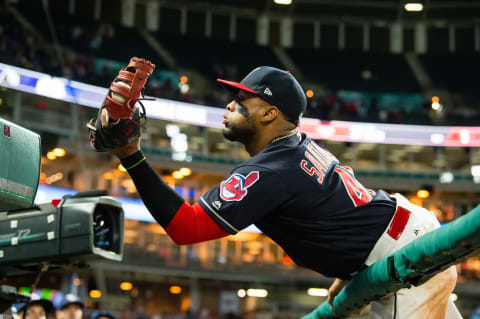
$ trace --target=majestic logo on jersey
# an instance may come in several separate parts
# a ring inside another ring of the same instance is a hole
[[[254,171],[249,173],[246,177],[240,174],[235,174],[231,176],[225,181],[222,182],[220,186],[220,196],[223,200],[230,201],[240,201],[246,196],[248,187],[249,187],[259,180],[259,171]]]
[[[221,201],[217,200],[215,201],[213,201],[212,204],[218,211],[220,209],[222,205]]]

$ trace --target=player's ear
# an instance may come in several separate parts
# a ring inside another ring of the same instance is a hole
[[[275,106],[270,105],[266,105],[263,111],[262,116],[262,121],[269,122],[275,119],[279,116],[279,109]]]

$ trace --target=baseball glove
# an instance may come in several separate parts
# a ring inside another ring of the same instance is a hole
[[[141,134],[141,129],[146,121],[145,109],[143,105],[140,101],[145,99],[143,93],[145,84],[148,78],[152,73],[155,67],[151,62],[140,58],[132,57],[127,67],[122,69],[112,83],[106,96],[98,112],[97,117],[90,120],[87,124],[89,131],[90,145],[95,151],[102,152],[125,145],[139,138]],[[137,101],[140,106],[137,106]]]

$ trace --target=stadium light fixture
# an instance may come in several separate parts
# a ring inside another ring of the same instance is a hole
[[[134,285],[130,282],[121,282],[120,287],[120,289],[124,291],[128,291],[132,290],[133,286]]]
[[[56,157],[64,157],[66,155],[66,151],[62,148],[55,148],[53,149],[53,153],[54,153]]]
[[[179,171],[177,170],[173,172],[172,173],[172,177],[174,177],[176,179],[181,179],[185,176]]]
[[[480,177],[480,165],[472,165],[471,168],[471,172],[472,176],[476,177]]]
[[[429,197],[430,196],[430,192],[429,191],[424,189],[421,189],[417,191],[417,197],[422,198],[420,199],[425,199]]]
[[[268,296],[268,291],[264,289],[249,289],[247,290],[247,294],[249,297],[253,297],[264,298]]]
[[[183,94],[189,93],[188,92],[190,88],[190,87],[187,83],[179,82],[178,87],[179,85],[180,91]]]
[[[274,3],[280,5],[290,5],[292,4],[292,0],[274,0]]]
[[[172,286],[169,288],[169,292],[172,294],[181,294],[182,292],[182,288],[179,286]]]
[[[431,104],[431,108],[436,111],[439,112],[440,112],[444,109],[443,108],[442,104],[441,104],[437,102],[434,102]]]
[[[51,151],[46,153],[48,154],[46,155],[47,159],[51,160],[55,160],[56,158],[56,156],[54,152]]]
[[[454,174],[451,172],[443,172],[440,176],[439,181],[441,182],[439,183],[445,184],[452,183],[454,180]]]
[[[308,295],[313,296],[317,296],[324,297],[328,296],[328,290],[324,288],[309,288],[307,291]]]
[[[179,172],[184,176],[190,176],[192,172],[191,169],[184,167],[185,168],[180,168]]]
[[[409,12],[422,12],[424,7],[422,3],[414,2],[416,3],[406,3],[404,7],[405,10]]]
[[[471,168],[471,173],[473,177],[473,180],[475,184],[480,184],[480,165],[472,165]]]
[[[93,299],[97,299],[101,298],[102,294],[100,290],[90,290],[89,295],[89,297]]]

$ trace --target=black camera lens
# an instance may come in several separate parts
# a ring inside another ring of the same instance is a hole
[[[100,248],[107,250],[112,250],[113,244],[114,225],[113,222],[112,217],[110,214],[102,212],[95,212],[93,219],[94,241],[94,246]]]

